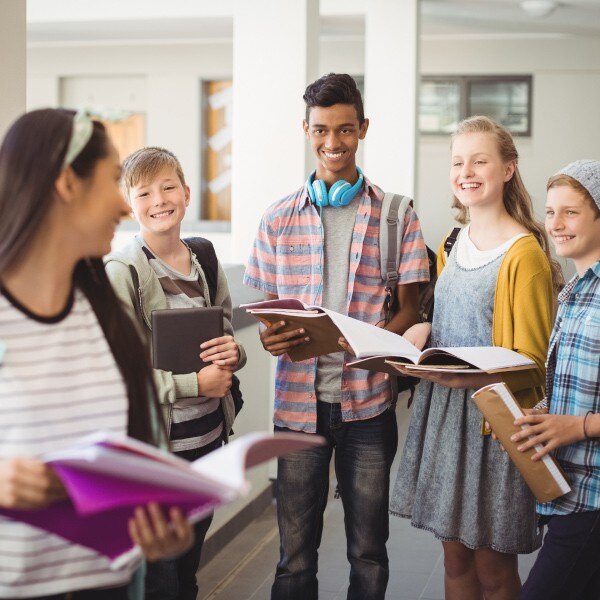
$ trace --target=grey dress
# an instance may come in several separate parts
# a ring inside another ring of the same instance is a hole
[[[428,530],[444,541],[456,541],[472,549],[487,547],[504,553],[530,553],[541,545],[541,535],[537,528],[534,498],[517,470],[497,442],[481,434],[482,416],[470,398],[474,390],[454,389],[423,380],[417,388],[408,433],[390,503],[390,513],[411,519],[412,526]],[[495,286],[503,254],[480,268],[465,269],[456,262],[456,244],[436,285],[431,346],[492,346],[492,323]]]

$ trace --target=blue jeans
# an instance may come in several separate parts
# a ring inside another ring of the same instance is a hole
[[[327,445],[297,452],[279,459],[277,485],[277,510],[280,538],[280,557],[271,594],[272,600],[313,600],[318,598],[317,561],[323,526],[323,515],[327,500],[329,484],[329,465],[335,448],[335,469],[344,510],[347,545],[347,556],[350,563],[350,581],[347,600],[378,600],[384,598],[389,576],[386,542],[389,535],[388,507],[390,470],[398,443],[395,412],[391,409],[371,419],[342,423],[340,404],[317,403],[317,433],[325,437]],[[276,426],[276,431],[287,431]]]
[[[212,521],[213,514],[195,524],[194,529],[195,538],[192,547],[184,554],[173,560],[165,560],[147,564],[147,569],[145,583],[145,600],[196,600],[198,593],[196,576],[201,556],[202,546],[207,532]],[[188,451],[177,452],[176,455],[189,461],[195,460],[222,446],[222,441],[219,439],[203,447]]]
[[[520,600],[598,600],[600,596],[600,510],[596,511],[541,517],[547,523],[548,529],[542,547],[519,596]]]

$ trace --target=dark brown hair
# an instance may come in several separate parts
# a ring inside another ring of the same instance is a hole
[[[0,148],[0,274],[0,281],[4,272],[18,267],[19,260],[23,256],[45,222],[46,216],[55,198],[54,184],[63,168],[63,163],[72,130],[74,112],[60,109],[43,109],[24,114],[9,129]],[[102,259],[80,260],[74,271],[73,282],[87,297],[96,315],[125,383],[129,402],[128,434],[135,438],[157,444],[163,428],[153,426],[153,422],[160,423],[160,413],[147,352],[131,320],[126,314],[107,277]],[[86,180],[92,176],[97,162],[108,155],[109,143],[104,126],[95,121],[91,138],[70,166],[78,177]]]
[[[355,81],[350,75],[346,74],[329,73],[323,76],[311,84],[307,87],[303,96],[306,106],[306,122],[309,122],[310,109],[313,107],[328,107],[338,104],[346,104],[354,106],[360,126],[365,120],[363,103],[362,98]]]
[[[503,185],[503,202],[506,210],[511,217],[534,235],[547,257],[551,269],[553,285],[556,290],[560,289],[565,284],[561,268],[557,261],[552,257],[545,227],[534,218],[532,199],[526,189],[520,174],[518,163],[518,153],[512,137],[508,130],[486,116],[473,116],[460,122],[455,132],[452,136],[452,141],[459,135],[474,133],[484,133],[492,135],[495,139],[500,157],[505,163],[514,162],[515,169],[512,178]],[[457,197],[453,195],[452,208],[457,210],[456,220],[461,224],[465,224],[470,220],[468,208],[461,204]]]

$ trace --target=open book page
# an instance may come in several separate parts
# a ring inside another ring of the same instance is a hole
[[[398,375],[397,368],[407,369],[407,370],[415,373],[415,376],[418,376],[418,372],[443,373],[458,373],[462,374],[473,373],[481,373],[486,372],[481,369],[476,368],[472,368],[467,365],[440,364],[428,365],[415,365],[411,363],[405,363],[394,360],[387,360],[386,362],[397,371],[394,373]]]
[[[324,309],[327,314],[342,333],[354,351],[357,358],[362,358],[374,356],[400,356],[405,357],[411,361],[416,362],[421,353],[417,348],[400,335],[376,326],[330,310]]]
[[[230,481],[219,481],[195,472],[187,461],[180,459],[182,463],[166,463],[113,448],[98,445],[76,450],[78,452],[69,456],[64,450],[62,457],[47,462],[61,469],[75,470],[122,479],[122,492],[110,501],[116,505],[128,499],[127,494],[135,490],[138,484],[152,485],[157,488],[174,489],[184,492],[206,494],[225,501],[235,496],[240,490]],[[77,506],[82,513],[96,512],[105,508],[104,501],[99,500],[100,494],[87,497],[84,505]]]
[[[472,398],[490,425],[492,429],[538,500],[543,503],[569,492],[571,488],[554,459],[547,454],[539,461],[530,460],[533,454],[542,450],[542,446],[538,445],[524,452],[518,451],[516,443],[511,441],[510,437],[519,430],[514,424],[515,419],[521,417],[524,413],[505,383],[498,383],[481,388],[474,393]],[[529,425],[523,425],[521,429],[528,429]]]
[[[197,460],[191,464],[192,469],[199,474],[232,487],[241,491],[247,491],[247,483],[245,477],[245,471],[257,465],[283,454],[309,447],[322,446],[323,440],[318,436],[309,436],[283,432],[274,435],[256,432],[244,436]]]
[[[241,437],[231,450],[226,446],[207,456],[206,465],[202,465],[202,459],[193,465],[173,456],[167,456],[151,446],[129,438],[107,434],[95,436],[92,442],[79,443],[70,448],[41,457],[51,464],[67,490],[68,498],[40,510],[28,511],[0,509],[0,514],[56,534],[70,541],[90,548],[108,557],[114,565],[131,560],[133,545],[128,533],[127,525],[136,506],[142,506],[152,501],[166,509],[177,505],[192,522],[203,518],[218,506],[234,499],[248,490],[244,475],[245,469],[276,456],[324,443],[323,437],[312,435],[288,433],[284,434],[253,434],[247,439]]]
[[[430,348],[423,351],[419,359],[419,364],[442,364],[447,362],[448,356],[457,358],[465,363],[488,373],[492,373],[505,370],[515,370],[532,368],[536,365],[531,359],[509,349],[498,346],[488,346],[484,347],[458,347]]]
[[[347,363],[351,367],[398,374],[398,367],[413,372],[418,376],[418,372],[463,373],[491,373],[529,369],[535,367],[535,363],[530,359],[515,352],[501,347],[446,347],[444,348],[431,348],[424,351],[415,359],[414,354],[401,356],[372,357]]]
[[[267,300],[253,303],[241,304],[240,307],[246,309],[247,311],[260,310],[313,310],[322,311],[321,307],[308,305],[296,298],[277,298],[279,299]]]

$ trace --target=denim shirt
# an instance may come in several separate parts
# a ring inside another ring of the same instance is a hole
[[[559,308],[549,347],[547,369],[547,394],[550,414],[584,415],[589,411],[600,413],[600,261],[596,261],[581,277],[575,276],[565,287],[558,298]],[[600,440],[584,440],[558,448],[553,453],[571,484],[572,492],[551,502],[538,505],[538,514],[549,515],[600,510]]]

